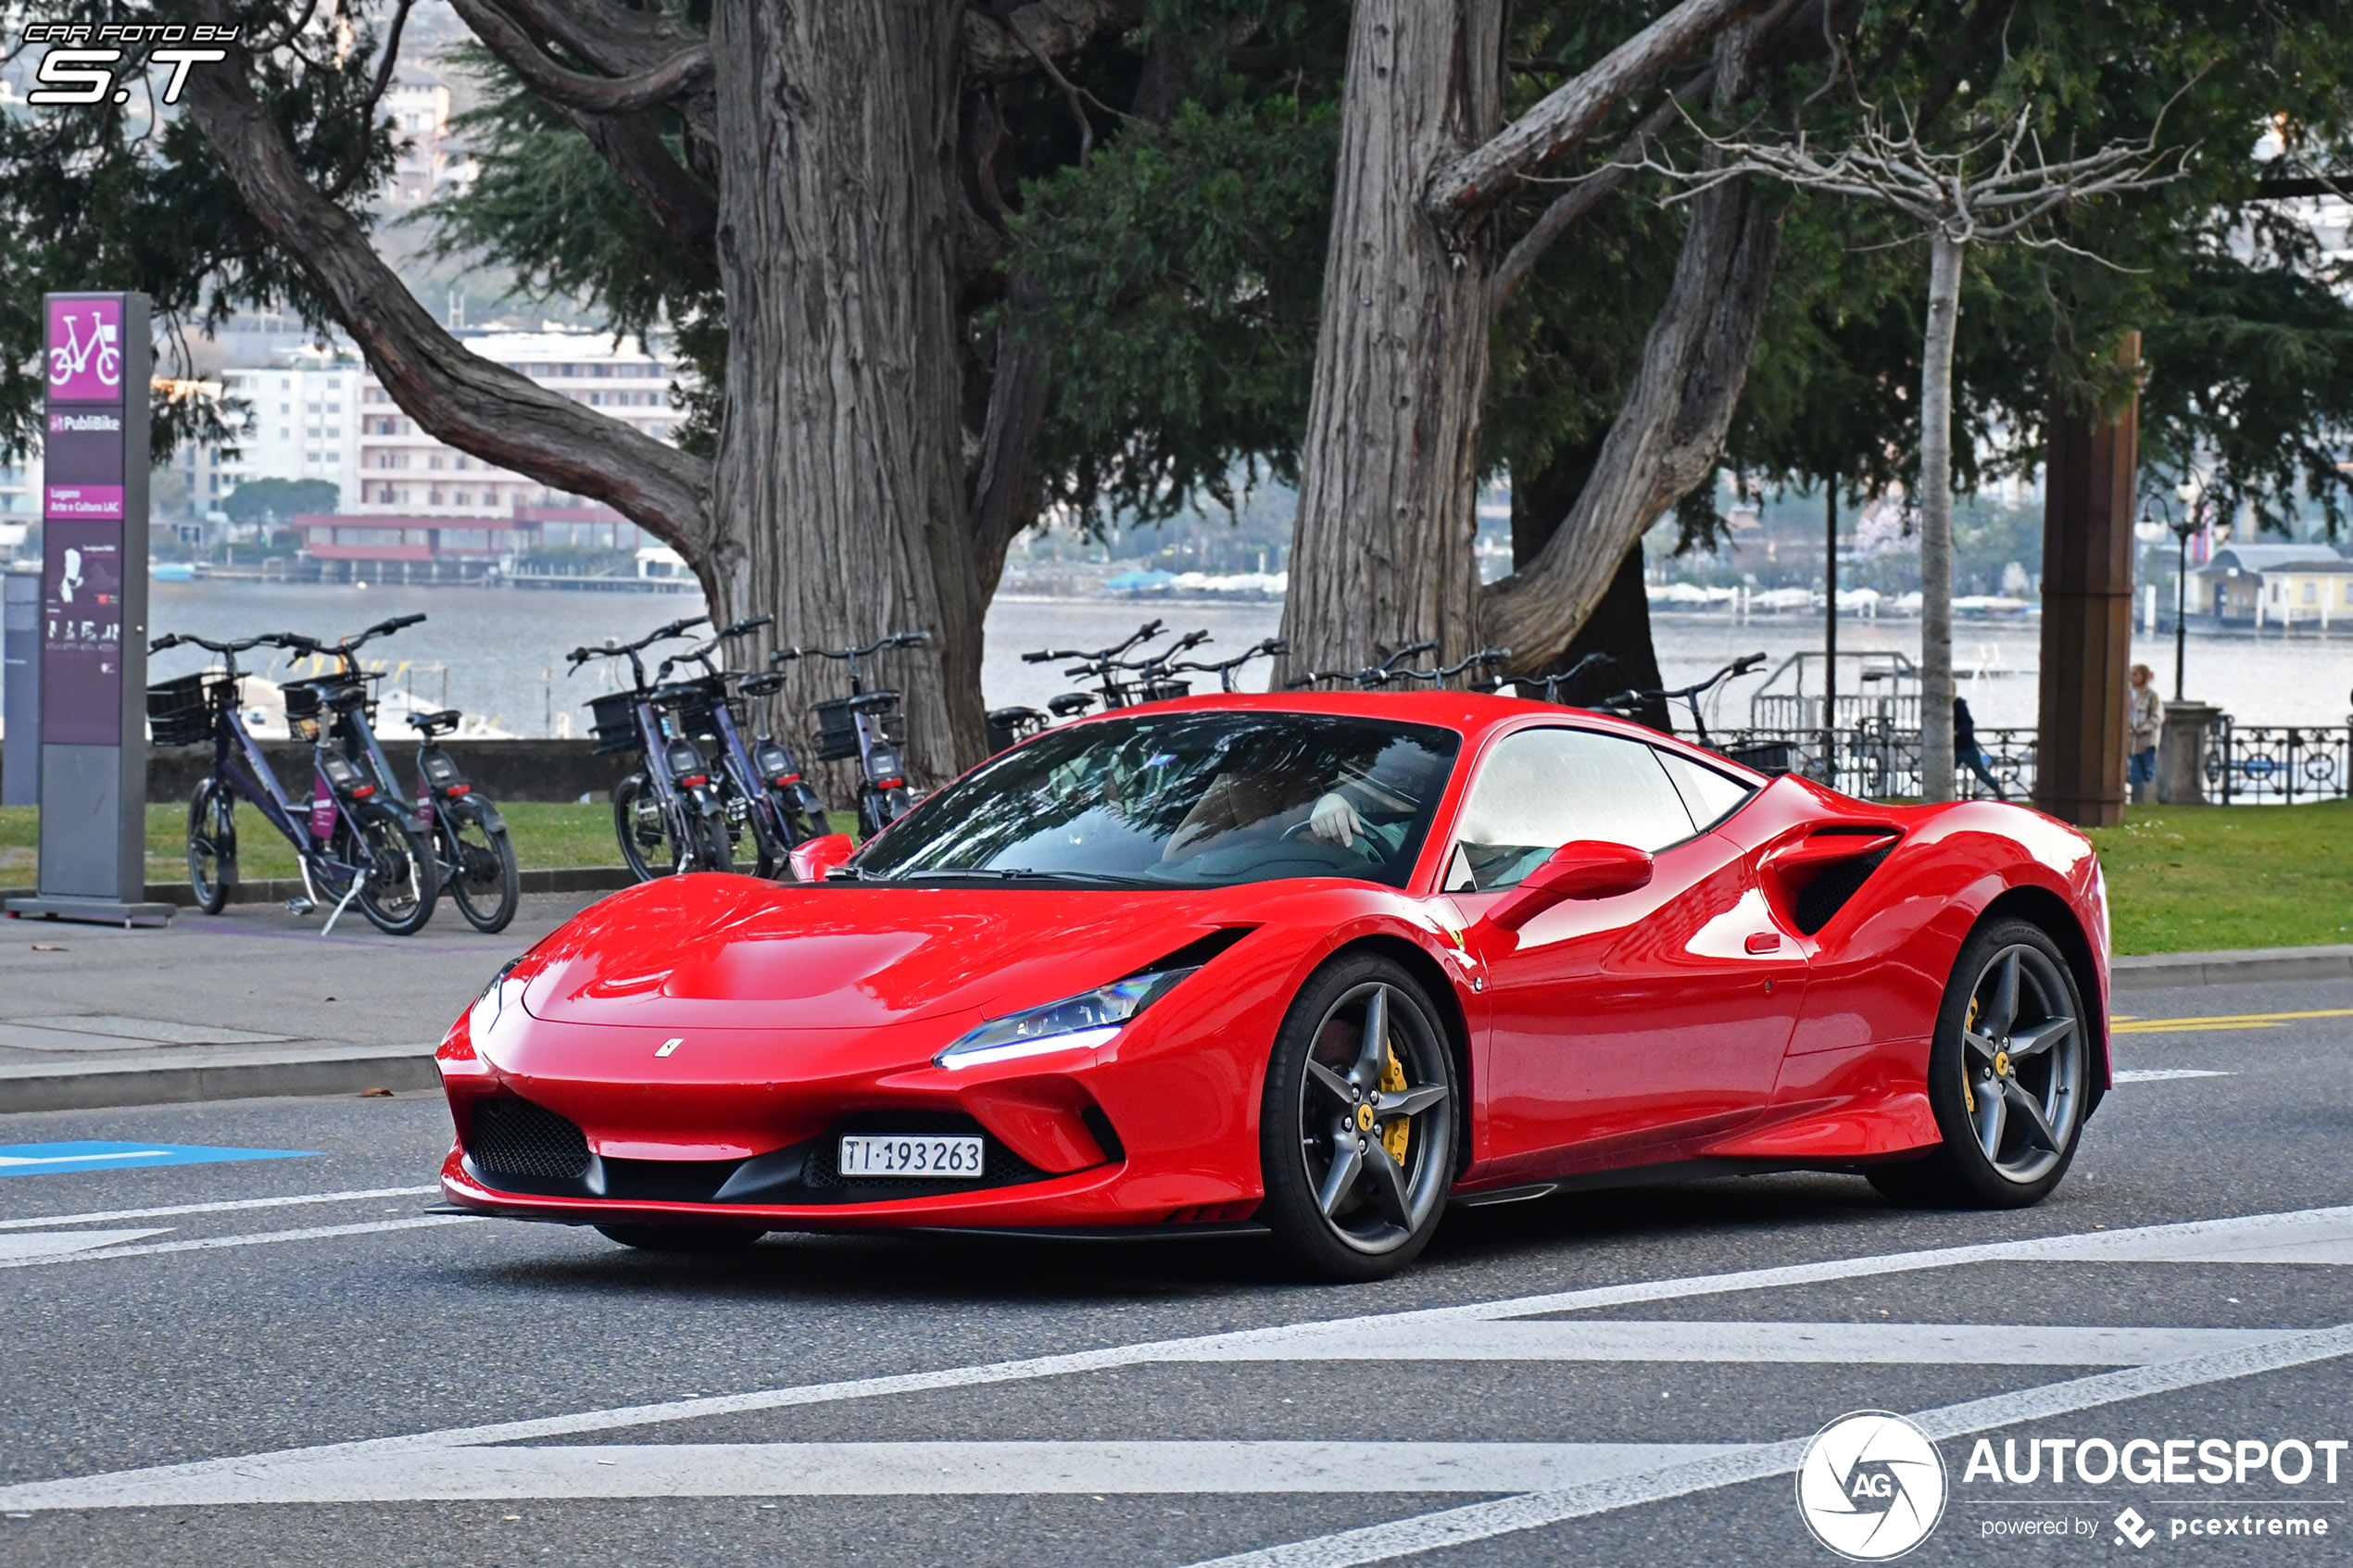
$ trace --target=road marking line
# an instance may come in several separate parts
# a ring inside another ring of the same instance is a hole
[[[319,1151],[155,1143],[148,1144],[107,1140],[69,1140],[52,1142],[0,1145],[0,1178],[283,1159],[318,1157]]]
[[[171,1151],[165,1149],[145,1149],[131,1148],[108,1153],[35,1157],[0,1156],[0,1167],[19,1167],[72,1163],[87,1165],[102,1161],[168,1157]]]
[[[150,1236],[165,1234],[165,1228],[21,1234],[0,1236],[0,1262],[82,1251],[94,1248],[120,1247]]]
[[[2284,1022],[2324,1018],[2353,1017],[2353,1008],[2159,1019],[2111,1019],[2111,1034],[2133,1034],[2183,1032],[2234,1028],[2274,1027]]]
[[[1519,1318],[1403,1328],[1350,1324],[1331,1333],[1218,1353],[1215,1361],[1465,1361],[1869,1365],[2003,1362],[2015,1365],[2110,1366],[2148,1364],[2275,1339],[2283,1330],[2046,1326],[2012,1324],[1656,1320],[1619,1321]]]
[[[53,1226],[340,1202],[434,1195],[441,1190],[434,1185],[381,1188],[215,1201],[137,1209],[0,1220],[0,1232]]]
[[[2117,1084],[2205,1078],[2237,1075],[2231,1072],[2213,1070],[2177,1069],[2141,1069],[2137,1070],[2118,1070],[2112,1074]]]
[[[613,1498],[1123,1494],[1479,1493],[1550,1490],[1722,1456],[1738,1444],[1305,1442],[1279,1441],[878,1442],[875,1443],[656,1444],[453,1449],[258,1463],[192,1485],[165,1477],[124,1487],[62,1481],[15,1489],[12,1509]]]
[[[33,1267],[334,1237],[477,1223],[479,1215],[427,1215],[396,1220],[194,1238],[170,1242],[127,1246],[57,1255],[0,1260],[0,1269]]]
[[[1217,1559],[1195,1568],[1353,1568],[1753,1481],[1793,1474],[1812,1439],[1808,1436],[1740,1449],[1720,1456],[1549,1491],[1502,1499]],[[2353,1355],[2353,1323],[2312,1332],[2284,1336],[2260,1345],[2035,1387],[1922,1411],[1910,1418],[1932,1438],[1947,1438]]]
[[[128,1484],[138,1478],[173,1476],[195,1483],[275,1461],[396,1453],[540,1439],[909,1393],[937,1391],[1168,1362],[1253,1359],[1261,1347],[1331,1336],[1348,1330],[1403,1330],[1619,1306],[1994,1261],[2334,1261],[2306,1254],[2335,1248],[2353,1263],[2353,1206],[1921,1250],[1575,1290],[1537,1296],[1261,1328],[934,1370],[680,1399],[207,1460],[81,1478],[90,1483]],[[19,1508],[19,1488],[0,1488],[0,1508]]]

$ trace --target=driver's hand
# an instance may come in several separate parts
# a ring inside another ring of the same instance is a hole
[[[1312,837],[1342,847],[1350,847],[1363,832],[1363,824],[1354,808],[1338,793],[1327,793],[1316,800],[1311,813],[1309,827]]]

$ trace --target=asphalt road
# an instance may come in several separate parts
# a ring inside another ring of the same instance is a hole
[[[1911,1562],[2344,1562],[2353,1555],[2353,983],[2135,993],[2137,1020],[2225,1019],[2122,1036],[2124,1082],[2095,1119],[2071,1179],[2040,1209],[2011,1214],[1903,1212],[1855,1178],[1796,1175],[1627,1189],[1454,1214],[1416,1270],[1374,1287],[1287,1285],[1252,1243],[1058,1245],[913,1237],[778,1237],[721,1261],[638,1256],[586,1232],[426,1214],[447,1123],[435,1098],[282,1099],[0,1117],[0,1162],[79,1140],[302,1151],[297,1157],[113,1170],[0,1164],[0,1564],[531,1563],[1189,1564],[1254,1552],[1248,1562],[1629,1564],[1832,1562],[1799,1516],[1796,1440],[1861,1409],[1909,1412],[1937,1436],[1949,1498]],[[2173,1480],[2053,1478],[2051,1440],[2185,1440]],[[1970,1464],[1979,1436],[2024,1472],[2020,1482]],[[2223,1440],[2230,1479],[2199,1479],[2202,1439]],[[1896,1467],[1876,1484],[1925,1499],[1929,1481]]]

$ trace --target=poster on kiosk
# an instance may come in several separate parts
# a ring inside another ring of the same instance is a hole
[[[52,294],[44,298],[44,560],[39,610],[41,645],[39,863],[36,896],[7,900],[7,915],[137,924],[163,924],[171,907],[145,900],[145,685],[150,340],[148,300],[138,293]]]

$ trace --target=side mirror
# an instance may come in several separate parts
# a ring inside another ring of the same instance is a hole
[[[1538,915],[1561,902],[1572,899],[1600,899],[1636,891],[1648,884],[1654,874],[1653,856],[1636,847],[1602,841],[1574,841],[1563,846],[1500,899],[1485,917],[1487,922],[1502,930],[1516,932]]]
[[[812,883],[822,881],[830,871],[846,863],[855,852],[855,844],[847,834],[833,834],[815,838],[789,850],[788,861],[795,881]]]

